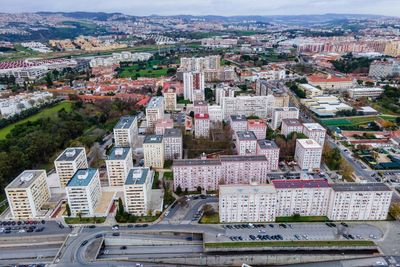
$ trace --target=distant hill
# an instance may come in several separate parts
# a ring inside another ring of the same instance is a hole
[[[118,16],[118,17],[123,16],[127,16],[121,13],[115,13],[95,12],[81,12],[77,11],[79,12],[38,12],[36,13],[42,16],[48,16],[61,15],[68,18],[81,19],[87,19],[101,21],[105,21],[113,17]]]

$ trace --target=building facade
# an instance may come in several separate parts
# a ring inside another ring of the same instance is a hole
[[[322,146],[312,139],[297,139],[296,142],[295,156],[294,158],[297,162],[299,166],[302,170],[309,170],[320,169],[321,160],[322,154]]]
[[[148,214],[150,203],[152,182],[153,184],[154,173],[148,168],[144,168],[136,167],[129,170],[124,186],[125,210],[130,214],[137,216],[145,216]]]
[[[236,133],[236,148],[238,155],[256,155],[257,141],[257,139],[254,133],[250,131],[239,131],[237,132]]]
[[[74,148],[68,148],[63,151],[57,158],[54,162],[56,172],[59,178],[60,185],[63,189],[76,172],[79,169],[83,169],[88,168],[87,156],[86,155],[85,148],[81,147]]]
[[[326,133],[326,129],[323,127],[318,123],[304,123],[303,126],[303,134],[307,136],[309,139],[313,139],[314,140],[320,145],[323,147],[324,145]]]
[[[137,117],[131,116],[123,116],[119,121],[113,130],[114,134],[115,146],[120,147],[133,147],[135,144],[138,138],[138,124]]]
[[[118,147],[114,147],[111,152],[108,156],[106,161],[107,177],[108,175],[109,186],[123,186],[127,175],[129,170],[133,168],[133,164],[132,151],[130,147],[124,147],[126,148]]]
[[[195,114],[194,118],[194,122],[195,130],[194,129],[195,134],[195,138],[209,138],[210,134],[210,119],[208,114]]]
[[[152,97],[150,101],[146,107],[146,115],[147,127],[150,127],[148,128],[154,127],[157,122],[158,121],[163,119],[164,117],[164,101],[163,97]]]
[[[144,166],[147,167],[159,168],[163,168],[164,162],[164,147],[163,136],[161,135],[147,135],[144,140],[143,144],[144,162]]]
[[[258,140],[257,143],[256,154],[265,156],[268,162],[268,167],[266,168],[270,171],[273,171],[278,170],[279,166],[279,157],[280,149],[274,141],[268,140]]]
[[[293,107],[287,107],[283,108],[274,108],[272,112],[271,124],[271,128],[275,130],[276,129],[280,127],[283,119],[298,119],[299,117],[299,111],[297,108]]]
[[[255,135],[258,140],[265,139],[266,135],[267,126],[264,120],[258,119],[250,119],[248,120],[247,121],[247,131],[252,131]]]
[[[164,133],[163,139],[164,145],[164,154],[165,160],[169,160],[182,159],[183,155],[183,142],[182,133],[180,129],[174,128],[172,129],[166,129]]]
[[[299,119],[282,119],[281,128],[281,134],[287,137],[290,134],[294,132],[302,133],[303,131],[303,125],[300,121]]]

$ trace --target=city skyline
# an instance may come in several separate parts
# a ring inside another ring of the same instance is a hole
[[[80,1],[74,0],[53,2],[55,1],[41,0],[27,3],[22,0],[10,1],[12,0],[3,0],[3,12],[17,13],[22,12],[37,12],[41,11],[60,12],[70,12],[74,11],[93,12],[105,12],[109,13],[116,12],[132,15],[145,16],[154,14],[161,15],[178,15],[182,14],[195,15],[219,15],[224,16],[247,15],[321,15],[329,13],[348,14],[371,14],[393,16],[397,16],[400,10],[400,5],[397,1],[391,0],[376,1],[346,0],[333,1],[319,0],[302,0],[294,2],[289,0],[273,1],[262,2],[255,0],[246,1],[246,5],[237,0],[230,1],[226,0],[210,0],[204,1],[192,0],[188,1],[172,0],[160,0],[152,1],[152,5],[142,2],[134,1],[134,3],[128,3],[124,0],[118,0],[113,2],[88,0],[89,1]]]

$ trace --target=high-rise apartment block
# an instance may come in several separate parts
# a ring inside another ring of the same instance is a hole
[[[193,105],[194,113],[195,114],[208,114],[208,103],[205,101],[194,101]]]
[[[33,219],[41,217],[40,210],[45,203],[50,199],[50,192],[46,180],[47,176],[45,170],[26,170],[14,179],[5,189],[11,213],[13,219],[18,220]]]
[[[78,169],[88,168],[87,156],[86,155],[85,148],[81,147],[77,147],[75,148],[68,148],[63,151],[54,162],[56,172],[59,178],[61,188],[64,188],[67,184],[70,179],[71,179]]]
[[[299,117],[299,111],[297,108],[293,107],[286,107],[284,108],[274,108],[272,111],[272,116],[271,125],[272,129],[276,129],[280,127],[281,125],[282,119],[298,119]]]
[[[263,118],[268,118],[268,112],[274,105],[274,97],[271,95],[267,96],[250,96],[222,97],[220,101],[222,107],[224,119],[228,120],[230,115],[239,115],[250,116],[254,115]]]
[[[176,111],[177,107],[177,95],[174,89],[168,89],[167,91],[163,93],[165,111]]]
[[[165,160],[169,160],[182,159],[183,155],[183,141],[181,129],[173,128],[171,129],[166,129],[164,133],[163,139],[164,145],[164,154]]]
[[[86,169],[79,169],[68,183],[66,187],[66,191],[67,195],[68,203],[73,217],[82,216],[95,216],[96,207],[101,197],[101,186],[99,176],[99,170],[91,168]]]
[[[239,131],[237,132],[236,133],[236,147],[238,155],[256,155],[257,143],[257,138],[253,132],[249,131]]]
[[[208,114],[195,114],[194,118],[195,134],[195,138],[209,138],[210,132],[210,119]]]
[[[236,132],[241,131],[246,131],[247,129],[247,117],[243,115],[230,115],[229,118],[229,123],[234,135],[235,135]]]
[[[204,101],[204,73],[200,72],[186,72],[183,74],[184,94],[184,99],[192,101]]]
[[[164,147],[163,136],[161,135],[147,135],[144,140],[143,144],[144,162],[144,166],[148,167],[159,168],[163,168],[164,162]]]
[[[163,97],[152,97],[146,107],[146,115],[147,127],[151,128],[155,126],[156,122],[164,118],[164,101]]]
[[[247,121],[247,131],[252,131],[255,135],[258,140],[265,139],[266,135],[267,126],[264,120],[258,119],[250,119],[248,120]]]
[[[297,139],[296,142],[295,157],[294,157],[297,162],[299,166],[302,170],[311,170],[318,169],[320,168],[322,153],[322,146],[312,139]]]
[[[130,147],[114,147],[111,152],[106,161],[107,174],[110,187],[111,186],[123,186],[128,172],[133,166],[132,151]]]
[[[158,135],[163,135],[166,129],[172,129],[174,125],[173,120],[174,119],[166,118],[164,119],[158,120],[155,125],[155,134]]]
[[[114,134],[115,146],[120,147],[134,147],[135,144],[138,138],[138,124],[137,117],[133,116],[123,116],[116,125],[113,130]]]
[[[325,141],[326,131],[327,130],[318,123],[304,123],[303,126],[303,134],[304,134],[310,139],[312,139],[316,141],[319,145],[323,146]]]
[[[135,167],[130,170],[125,181],[124,188],[125,208],[127,212],[136,216],[144,216],[148,214],[151,195],[151,188],[152,186],[154,173],[148,168]]]
[[[268,165],[267,169],[271,171],[278,170],[279,166],[279,157],[280,149],[274,141],[268,140],[258,140],[257,143],[256,154],[259,155],[264,155],[268,161]]]
[[[287,137],[290,134],[294,132],[301,133],[302,133],[303,129],[303,125],[300,121],[299,119],[282,119],[281,130],[281,134]]]

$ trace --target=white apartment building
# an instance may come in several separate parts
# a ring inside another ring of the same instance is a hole
[[[399,63],[396,61],[384,61],[376,60],[370,64],[369,72],[369,76],[378,79],[384,78],[398,74],[399,68]]]
[[[173,89],[168,89],[167,91],[163,93],[164,99],[164,103],[165,111],[176,111],[177,107],[177,95]]]
[[[231,128],[233,132],[233,136],[235,136],[236,132],[242,131],[246,131],[247,129],[247,117],[244,115],[230,115],[229,118],[229,123]]]
[[[208,113],[210,118],[210,122],[213,126],[214,125],[218,123],[222,123],[223,119],[223,115],[221,106],[217,105],[209,105],[208,108]]]
[[[219,55],[209,55],[211,56],[203,57],[194,57],[190,58],[182,57],[180,60],[180,67],[179,69],[183,71],[202,71],[206,69],[215,70],[220,68],[220,64],[221,58]]]
[[[327,214],[329,204],[331,188],[327,181],[323,179],[318,180],[274,180],[272,182],[276,190],[277,195],[276,216],[293,216],[294,214],[298,214],[302,216],[323,216]]]
[[[258,119],[249,119],[251,120],[247,120],[247,131],[252,131],[255,135],[258,140],[265,139],[266,135],[267,126],[264,120]]]
[[[163,136],[161,135],[147,135],[144,140],[143,144],[144,162],[144,166],[147,167],[159,168],[163,168],[164,162],[164,147]]]
[[[39,213],[42,207],[50,198],[50,192],[46,180],[47,176],[45,170],[26,170],[16,177],[5,189],[12,217],[15,220],[35,219],[43,216]]]
[[[111,152],[108,156],[106,160],[106,165],[107,173],[109,184],[109,186],[123,186],[128,172],[133,166],[132,149],[129,147],[114,147]]]
[[[182,159],[183,155],[183,141],[181,129],[173,128],[171,129],[166,129],[164,133],[163,139],[164,145],[164,154],[165,160],[169,160]]]
[[[205,101],[194,101],[193,106],[193,108],[194,114],[208,114],[208,103]]]
[[[268,172],[270,171],[268,159],[262,155],[249,156],[229,155],[220,156],[221,166],[221,175],[220,179],[224,179],[223,180],[225,184],[241,184],[245,183],[248,184],[252,182],[262,183],[263,184],[268,183]]]
[[[152,97],[146,107],[146,115],[147,127],[151,128],[151,127],[155,126],[156,122],[164,118],[164,101],[163,97]]]
[[[275,130],[281,126],[282,119],[298,119],[299,117],[299,111],[297,108],[293,107],[286,107],[282,108],[274,108],[272,112],[271,128]]]
[[[83,169],[88,168],[87,156],[84,147],[72,147],[64,150],[57,158],[54,162],[56,172],[59,178],[61,188],[64,188],[67,184],[70,179],[71,179],[78,169]]]
[[[136,143],[138,139],[138,124],[137,117],[133,116],[123,116],[119,121],[113,130],[114,134],[115,146],[120,147],[131,147],[133,148]]]
[[[150,207],[151,191],[153,180],[154,173],[148,168],[144,168],[136,167],[131,169],[127,175],[126,180],[124,184],[124,191],[125,207],[125,211],[136,216],[143,216],[147,215]]]
[[[333,184],[328,214],[328,219],[333,220],[386,220],[391,202],[393,191],[383,183],[369,183],[363,184],[347,183],[345,184]]]
[[[101,197],[101,186],[99,176],[99,170],[91,168],[85,169],[79,169],[68,183],[66,187],[66,190],[68,202],[71,212],[71,217],[78,217],[79,215],[88,217],[95,216],[96,211],[96,207]]]
[[[195,138],[209,138],[210,134],[210,119],[208,114],[195,114],[194,118],[195,134]]]
[[[278,170],[279,166],[279,156],[280,150],[276,143],[274,141],[268,140],[258,140],[257,143],[256,154],[259,155],[263,155],[266,157],[268,164],[267,168],[269,171],[273,171]]]
[[[155,134],[158,135],[163,135],[166,129],[172,129],[174,125],[173,120],[174,119],[168,118],[164,119],[162,119],[157,121],[155,125]]]
[[[205,88],[204,73],[200,72],[184,72],[183,75],[184,97],[185,100],[196,101],[204,101],[204,90]]]
[[[277,195],[274,186],[269,184],[270,185],[244,184],[238,184],[234,185],[221,185],[219,188],[219,214],[221,223],[242,222],[265,222],[274,221],[276,216]]]
[[[257,138],[253,132],[249,131],[239,131],[237,132],[236,133],[236,147],[238,155],[256,155],[257,143]]]
[[[371,88],[373,87],[368,87],[366,88],[353,88],[348,90],[349,96],[354,99],[357,99],[362,97],[375,98],[379,97],[379,96],[383,93],[384,89],[377,87]]]
[[[303,133],[303,125],[300,121],[299,119],[282,119],[281,128],[281,134],[287,137],[287,136],[293,132]]]
[[[322,146],[312,139],[297,139],[296,142],[295,156],[294,158],[297,162],[299,166],[302,170],[309,170],[318,169],[320,168],[322,153]]]
[[[228,120],[230,115],[239,115],[250,116],[254,115],[265,119],[268,115],[268,110],[274,106],[274,97],[271,95],[268,96],[248,96],[226,97],[222,97],[221,102],[223,113],[224,119]]]
[[[323,127],[318,123],[303,123],[303,134],[305,134],[309,139],[313,139],[314,140],[320,145],[323,147],[324,145],[326,133],[326,129]]]

